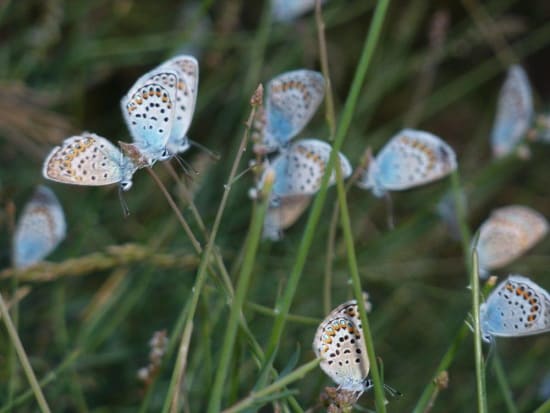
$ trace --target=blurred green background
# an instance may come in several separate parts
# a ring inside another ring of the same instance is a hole
[[[222,155],[217,163],[195,148],[183,156],[200,174],[186,178],[174,161],[173,165],[193,190],[195,203],[208,228],[212,225],[249,111],[249,99],[257,84],[287,70],[306,68],[320,70],[316,25],[312,12],[286,24],[272,21],[263,1],[241,0],[199,1],[157,1],[5,0],[0,5],[0,131],[1,267],[10,268],[11,204],[19,211],[37,185],[45,182],[41,175],[42,160],[51,148],[70,135],[87,129],[113,140],[130,140],[119,106],[120,99],[140,75],[176,53],[193,53],[200,61],[199,101],[188,136]],[[148,363],[148,341],[156,330],[173,331],[176,319],[191,294],[198,258],[159,189],[144,171],[137,172],[132,190],[124,195],[132,215],[124,219],[115,187],[91,188],[50,183],[64,206],[69,228],[67,238],[49,259],[55,263],[95,254],[85,266],[80,260],[44,279],[23,274],[18,286],[32,288],[19,305],[19,333],[39,379],[57,368],[76,348],[81,352],[44,389],[53,411],[131,412],[142,407],[145,385],[136,378],[137,370]],[[547,0],[443,1],[392,2],[343,151],[356,166],[368,144],[376,151],[396,132],[404,126],[426,129],[444,138],[457,151],[470,228],[474,231],[495,207],[514,203],[528,205],[550,217],[549,145],[530,143],[531,157],[527,162],[513,157],[493,162],[488,141],[498,94],[507,66],[517,60],[525,67],[535,90],[536,108],[547,109],[550,92],[550,4]],[[385,202],[353,187],[348,198],[363,285],[369,292],[374,308],[370,317],[378,355],[383,359],[385,380],[405,395],[388,406],[388,411],[410,412],[471,307],[461,242],[437,213],[438,204],[448,196],[450,179],[394,195],[396,229],[387,230]],[[288,323],[274,365],[281,371],[299,351],[299,364],[314,358],[311,343],[317,324],[324,316],[323,294],[329,225],[336,194],[331,189],[291,312],[311,319]],[[227,315],[226,298],[218,281],[209,278],[198,307],[183,390],[185,411],[201,412],[207,402],[218,359]],[[324,7],[329,63],[338,117],[344,103],[372,15],[373,1],[329,0]],[[254,303],[272,308],[288,277],[304,229],[305,215],[277,243],[263,242],[257,255],[246,315],[253,333],[262,346],[268,339],[273,318],[256,310]],[[549,335],[518,339],[499,339],[495,351],[502,361],[519,412],[531,412],[549,396],[538,391],[550,371]],[[234,183],[216,243],[229,269],[238,268],[252,209],[247,193],[254,181],[250,172]],[[472,341],[470,336],[460,348],[449,371],[449,387],[439,395],[432,412],[462,412],[475,410],[475,379]],[[230,406],[250,392],[259,375],[244,338],[238,338],[223,406]],[[545,239],[535,249],[497,274],[519,272],[550,289],[550,239]],[[0,336],[0,383],[13,383],[0,386],[0,410],[13,397],[29,389],[21,371],[14,382],[7,367],[9,341],[3,330]],[[338,231],[333,272],[332,307],[351,297],[345,249]],[[318,369],[291,386],[304,410],[315,406],[328,378]],[[159,374],[147,411],[161,410],[174,361],[173,355]],[[487,371],[489,411],[508,411],[490,366]],[[323,105],[301,137],[328,138]],[[174,195],[178,187],[163,164],[154,169]],[[0,289],[11,298],[13,281],[5,270]],[[37,411],[31,396],[11,411]],[[181,208],[196,234],[200,232],[187,207]],[[372,393],[362,397],[361,405],[373,408]]]

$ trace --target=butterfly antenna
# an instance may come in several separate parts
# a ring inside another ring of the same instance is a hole
[[[389,192],[386,192],[384,196],[384,197],[386,201],[387,213],[388,213],[387,218],[388,229],[393,230],[395,227],[394,217],[393,202],[391,196]]]
[[[120,185],[119,188],[118,192],[119,198],[119,200],[122,208],[123,214],[125,218],[129,216],[130,215],[130,211],[127,203],[125,199],[124,199],[122,187]]]
[[[221,157],[220,154],[213,151],[201,144],[195,141],[188,139],[188,142],[193,146],[203,151],[209,155],[213,160],[218,161],[222,158]]]

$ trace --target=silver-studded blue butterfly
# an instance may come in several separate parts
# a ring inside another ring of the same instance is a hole
[[[523,68],[519,65],[513,65],[508,70],[506,79],[500,91],[497,103],[497,109],[496,116],[491,133],[491,140],[492,150],[495,157],[501,157],[511,152],[525,136],[533,120],[534,113],[532,92],[529,80]]]
[[[428,132],[410,129],[405,129],[394,135],[375,158],[370,160],[368,167],[358,182],[358,186],[365,189],[371,189],[374,195],[379,197],[384,196],[387,191],[404,190],[432,182],[446,176],[457,168],[456,156],[452,148],[439,137]]]
[[[255,152],[264,154],[287,147],[291,139],[300,133],[316,112],[319,105],[323,99],[325,86],[324,79],[321,73],[303,69],[284,73],[271,80],[268,85],[264,107],[258,110],[255,121],[256,137]]]
[[[12,257],[13,263],[16,268],[23,268],[34,264],[40,261],[52,252],[65,237],[66,233],[66,224],[63,210],[60,203],[52,190],[45,186],[38,186],[31,199],[25,206],[18,220],[13,239],[13,248]]]
[[[483,278],[491,270],[503,267],[518,258],[540,241],[547,234],[549,227],[548,222],[542,214],[526,206],[512,205],[495,209],[490,216],[479,228],[479,236],[476,244],[479,260],[480,274]]]
[[[122,111],[136,147],[149,161],[151,165],[158,160],[165,160],[179,153],[186,151],[189,147],[189,142],[186,134],[192,119],[197,99],[199,69],[197,60],[193,57],[188,55],[180,55],[166,61],[137,80],[128,93],[121,101]]]
[[[526,277],[519,275],[511,275],[494,289],[488,298],[480,307],[480,324],[483,340],[490,343],[495,336],[506,337],[519,337],[542,333],[550,331],[550,294],[541,287]]]

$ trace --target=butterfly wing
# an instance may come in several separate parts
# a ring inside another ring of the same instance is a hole
[[[311,202],[311,196],[307,195],[292,195],[280,198],[276,205],[270,205],[267,211],[264,219],[263,232],[263,237],[275,241],[282,239],[282,231],[295,223],[309,205]]]
[[[510,337],[531,335],[550,331],[550,295],[541,287],[526,277],[516,275],[512,275],[493,290],[487,300],[480,309],[481,325],[483,335]]]
[[[321,369],[337,384],[344,390],[353,391],[361,391],[365,390],[364,382],[368,375],[370,367],[362,332],[349,317],[334,317],[330,315],[318,326],[313,343],[313,349],[317,357],[323,358],[320,364]]]
[[[424,131],[408,129],[404,129],[392,138],[370,165],[368,170],[362,179],[362,187],[367,188],[372,188],[378,197],[388,190],[404,190],[435,181],[451,173],[457,167],[456,156],[452,148],[441,139],[433,134]]]
[[[179,55],[163,63],[160,67],[176,71],[178,76],[175,101],[174,118],[173,124],[167,144],[167,149],[171,154],[175,154],[183,152],[189,148],[189,143],[186,135],[192,120],[195,108],[198,93],[199,67],[198,61],[192,56],[188,55]]]
[[[40,261],[53,251],[61,241],[65,238],[66,232],[66,223],[62,207],[52,190],[44,186],[39,186],[36,190],[31,200],[26,204],[18,221],[13,240],[13,262],[15,267],[20,268],[26,267]]]
[[[307,70],[297,70],[295,71],[287,72],[271,80],[267,88],[267,97],[265,105],[266,117],[266,126],[264,131],[261,145],[266,153],[287,145],[289,141],[301,131],[314,115],[324,96],[324,77],[318,72]]]
[[[85,132],[81,135],[68,138],[59,146],[52,149],[45,161],[43,167],[43,176],[47,179],[67,184],[91,186],[98,186],[116,183],[128,180],[131,184],[131,177],[136,169],[111,142],[104,138],[92,133]]]
[[[157,160],[162,160],[170,157],[166,152],[166,146],[173,127],[178,80],[177,71],[165,69],[155,69],[140,78],[121,101],[122,110],[128,128],[136,145],[153,164]]]
[[[273,17],[274,21],[283,22],[289,22],[295,19],[301,15],[311,10],[315,7],[315,0],[271,0],[271,10]],[[324,4],[324,0],[322,1]]]
[[[515,65],[510,67],[505,81],[498,97],[496,117],[491,134],[491,142],[494,156],[499,157],[508,154],[522,139],[530,126],[534,113],[531,86],[527,75],[522,67],[518,65]]]
[[[328,143],[314,139],[304,139],[295,143],[286,151],[285,151],[274,160],[272,167],[275,171],[275,181],[272,192],[274,196],[279,197],[294,195],[308,195],[315,194],[319,189],[330,155],[332,148]],[[350,163],[344,155],[340,153],[340,161],[342,172],[344,178],[348,177],[352,171]],[[329,184],[334,184],[336,179],[335,173],[333,172],[330,179]]]
[[[548,224],[545,218],[537,212],[527,207],[514,205],[495,210],[488,219],[480,226],[477,248],[479,259],[479,264],[482,269],[488,270],[502,267],[515,260],[542,239],[548,230]]]

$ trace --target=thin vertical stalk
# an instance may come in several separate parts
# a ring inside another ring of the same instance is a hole
[[[178,354],[177,360],[175,366],[174,373],[176,377],[174,381],[175,385],[175,391],[173,391],[173,395],[171,403],[170,413],[177,413],[179,409],[179,397],[180,391],[182,387],[181,385],[183,377],[183,374],[186,368],[187,356],[189,349],[189,345],[191,337],[191,333],[193,329],[193,321],[188,322],[183,333]]]
[[[206,280],[207,268],[214,249],[215,240],[228,199],[232,184],[249,139],[250,130],[258,104],[262,101],[262,92],[263,90],[260,84],[251,100],[252,108],[245,126],[245,131],[242,138],[228,178],[227,182],[224,186],[224,191],[218,209],[209,239],[204,250],[198,270],[189,307],[184,306],[182,312],[188,311],[186,319],[188,324],[194,318],[202,288]],[[175,388],[175,382],[177,379],[177,375],[173,374],[167,395],[165,401],[163,412],[168,412]]]
[[[21,364],[36,398],[37,402],[42,413],[50,413],[49,407],[43,393],[34,373],[22,344],[20,340],[2,295],[0,293],[0,313],[2,316],[12,344],[19,358]]]
[[[339,151],[348,132],[360,92],[362,88],[368,68],[378,41],[388,6],[390,2],[389,0],[380,0],[377,4],[369,31],[364,44],[360,59],[343,112],[342,117],[337,129],[335,141],[333,147],[319,191],[314,201],[306,226],[305,232],[298,249],[297,257],[281,299],[277,303],[278,316],[275,320],[266,351],[266,360],[272,360],[280,341],[286,323],[286,319],[302,274],[318,221],[326,198],[328,183]]]
[[[329,127],[330,134],[329,138],[331,141],[334,139],[336,131],[336,125],[334,103],[328,59],[328,55],[325,34],[325,25],[322,13],[322,4],[321,0],[316,0],[315,11],[320,57],[322,71],[325,81],[325,92],[326,96],[325,101],[325,117]]]
[[[487,413],[487,403],[485,377],[485,363],[483,358],[479,309],[480,305],[479,270],[477,252],[474,248],[473,253],[471,277],[472,311],[474,323],[474,348],[476,375],[477,403],[479,413]]]
[[[344,185],[343,183],[341,169],[338,162],[336,170],[337,179],[336,180],[342,229],[347,251],[349,267],[354,294],[357,302],[361,320],[364,339],[370,366],[370,370],[374,385],[375,399],[376,408],[378,412],[383,413],[386,411],[385,406],[384,387],[380,375],[374,347],[374,343],[364,303],[363,294],[358,268],[351,228],[351,224]]]
[[[493,364],[493,368],[500,390],[505,402],[508,413],[518,413],[519,411],[513,400],[512,392],[510,386],[506,377],[506,373],[502,364],[502,361],[499,355],[495,353],[492,359]]]
[[[266,177],[262,191],[262,201],[254,211],[250,227],[250,231],[247,237],[244,260],[239,277],[234,298],[226,326],[224,339],[221,348],[221,353],[217,368],[213,386],[210,395],[210,400],[208,406],[208,412],[215,413],[220,411],[222,397],[228,369],[235,344],[238,325],[242,310],[249,287],[257,251],[262,231],[265,214],[268,207],[269,197],[274,180],[273,172]]]

